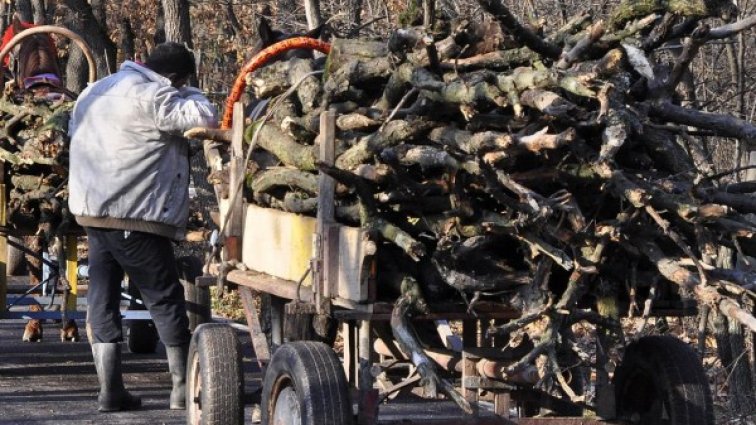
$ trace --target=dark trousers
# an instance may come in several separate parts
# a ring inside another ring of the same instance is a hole
[[[88,237],[89,253],[89,284],[87,296],[87,321],[92,329],[94,342],[99,343],[119,342],[123,340],[120,309],[121,285],[125,273],[129,276],[130,284],[134,284],[138,288],[155,324],[162,342],[167,346],[175,346],[187,344],[190,340],[184,295],[179,279],[172,244],[168,238],[148,233],[88,227],[85,229]]]

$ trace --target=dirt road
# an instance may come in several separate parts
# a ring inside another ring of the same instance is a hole
[[[98,413],[96,409],[96,397],[98,386],[89,345],[86,340],[76,343],[62,343],[58,338],[58,324],[45,324],[46,339],[39,343],[23,343],[21,339],[25,321],[1,321],[0,326],[0,424],[114,424],[151,424],[185,424],[184,411],[172,411],[168,409],[168,397],[171,386],[164,349],[161,344],[155,354],[145,355],[130,354],[124,346],[124,359],[125,381],[127,388],[143,398],[143,409],[134,412]],[[241,334],[245,357],[245,380],[248,394],[259,386],[259,373],[255,373],[249,339]],[[246,418],[250,418],[251,406],[247,406]]]

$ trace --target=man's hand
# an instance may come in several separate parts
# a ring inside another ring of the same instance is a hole
[[[231,143],[232,134],[230,130],[223,130],[215,128],[199,127],[195,127],[184,132],[183,136],[188,139],[205,139],[227,143]]]

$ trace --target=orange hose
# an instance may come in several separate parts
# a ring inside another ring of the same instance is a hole
[[[331,48],[330,44],[317,39],[306,37],[294,37],[276,43],[266,48],[257,54],[246,64],[242,68],[234,83],[230,93],[225,102],[225,109],[220,128],[223,129],[230,129],[232,121],[233,110],[233,106],[241,97],[246,86],[245,78],[247,74],[263,66],[273,57],[286,51],[301,48],[307,48],[319,51],[323,53],[328,54]]]

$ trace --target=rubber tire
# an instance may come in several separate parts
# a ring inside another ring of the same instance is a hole
[[[6,275],[9,276],[23,276],[26,272],[26,264],[25,253],[21,250],[9,244],[7,246],[7,252]],[[19,244],[23,245],[23,239],[15,236],[9,236],[8,238]]]
[[[159,336],[157,330],[153,321],[149,320],[133,320],[128,324],[127,331],[127,346],[130,352],[136,354],[148,354],[155,353],[159,342]]]
[[[208,287],[197,287],[195,284],[195,278],[202,275],[203,262],[198,258],[193,256],[184,256],[177,259],[177,265],[179,274],[179,278],[184,290],[189,327],[190,331],[194,332],[199,325],[210,322],[211,318],[211,301],[210,292]]]
[[[642,338],[628,346],[622,362],[615,372],[614,381],[618,417],[633,423],[648,425],[714,425],[714,414],[712,398],[708,381],[700,360],[696,352],[677,338],[669,336],[651,336]],[[665,409],[668,419],[661,418]]]
[[[262,401],[262,424],[271,423],[277,397],[284,388],[293,387],[301,410],[301,425],[353,425],[352,404],[349,396],[348,385],[341,362],[332,349],[323,343],[312,341],[298,341],[284,344],[276,350],[267,368],[263,384]]]
[[[226,324],[201,324],[196,330],[191,341],[188,354],[186,395],[187,405],[187,424],[218,425],[244,424],[244,383],[241,346],[235,331]],[[199,404],[201,411],[195,413],[194,402],[196,391],[199,391]],[[201,381],[197,390],[197,378]]]

